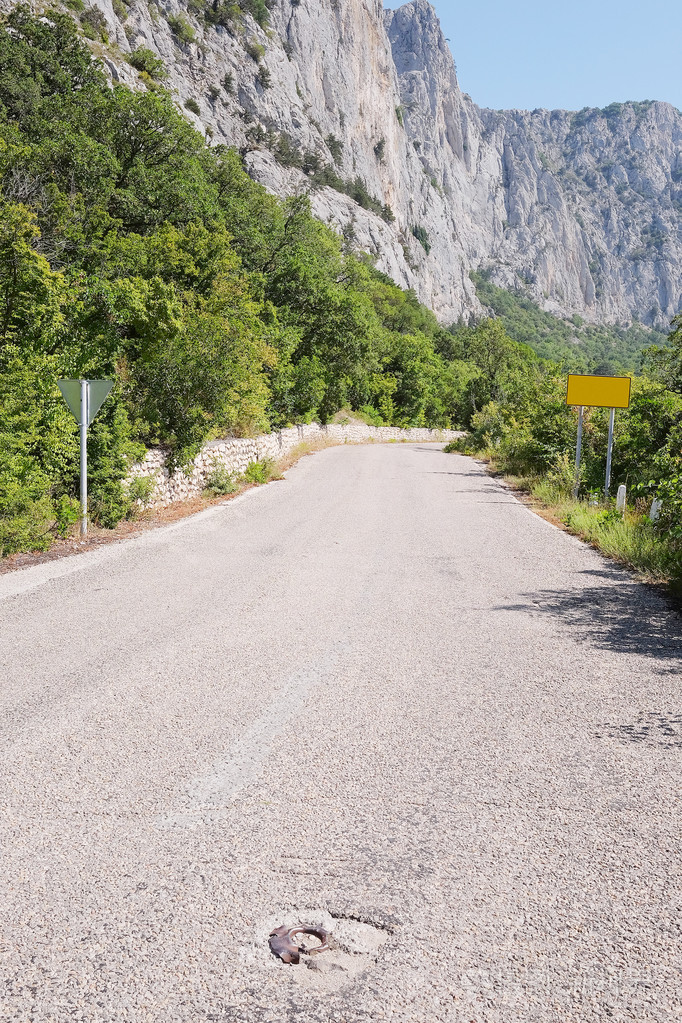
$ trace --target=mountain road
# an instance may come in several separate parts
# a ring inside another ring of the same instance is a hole
[[[528,1023],[532,1021],[675,1020],[682,1014],[681,691],[682,622],[658,592],[530,511],[475,461],[428,443],[333,447],[300,461],[279,481],[133,540],[0,576],[0,845],[0,1020],[15,1023],[295,1023]],[[299,922],[330,931],[331,949],[285,965],[268,948],[270,931]]]

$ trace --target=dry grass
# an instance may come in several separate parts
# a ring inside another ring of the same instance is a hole
[[[339,445],[339,441],[332,438],[322,436],[312,441],[303,441],[293,447],[288,453],[278,460],[278,463],[281,473],[292,467],[302,458],[321,450]]]

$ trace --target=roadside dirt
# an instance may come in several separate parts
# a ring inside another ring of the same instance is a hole
[[[178,501],[166,506],[143,511],[136,519],[123,520],[113,529],[106,529],[90,524],[86,540],[81,540],[75,530],[65,539],[56,539],[47,551],[21,552],[0,559],[0,575],[82,553],[109,544],[132,538],[144,532],[176,522],[214,505],[228,502],[258,484],[243,484],[234,494],[211,497],[202,495],[183,501]],[[276,464],[281,474],[291,467],[301,458],[330,446],[336,446],[337,442],[326,440],[317,442],[301,444]],[[272,481],[278,479],[275,474]]]
[[[182,502],[176,502],[166,507],[145,511],[137,519],[121,521],[114,529],[105,529],[89,524],[87,539],[81,540],[76,534],[63,539],[56,539],[48,551],[22,552],[0,559],[0,575],[82,553],[109,544],[132,538],[144,532],[167,525],[197,513],[213,505],[225,503],[254,486],[253,484],[242,487],[234,495],[225,495],[212,498],[199,496]]]

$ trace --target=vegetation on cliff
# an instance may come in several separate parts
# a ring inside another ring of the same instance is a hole
[[[542,358],[560,362],[569,372],[606,374],[636,372],[641,372],[643,353],[652,345],[664,345],[665,335],[634,322],[630,327],[587,324],[578,315],[567,321],[543,310],[527,296],[513,293],[494,285],[484,272],[473,272],[471,276],[481,303],[499,317],[510,337],[519,342],[527,344]]]

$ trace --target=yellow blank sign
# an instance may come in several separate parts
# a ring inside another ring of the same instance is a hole
[[[568,379],[567,396],[566,401],[568,405],[579,406],[590,406],[614,408],[628,408],[630,403],[631,377],[617,377],[569,374]]]

